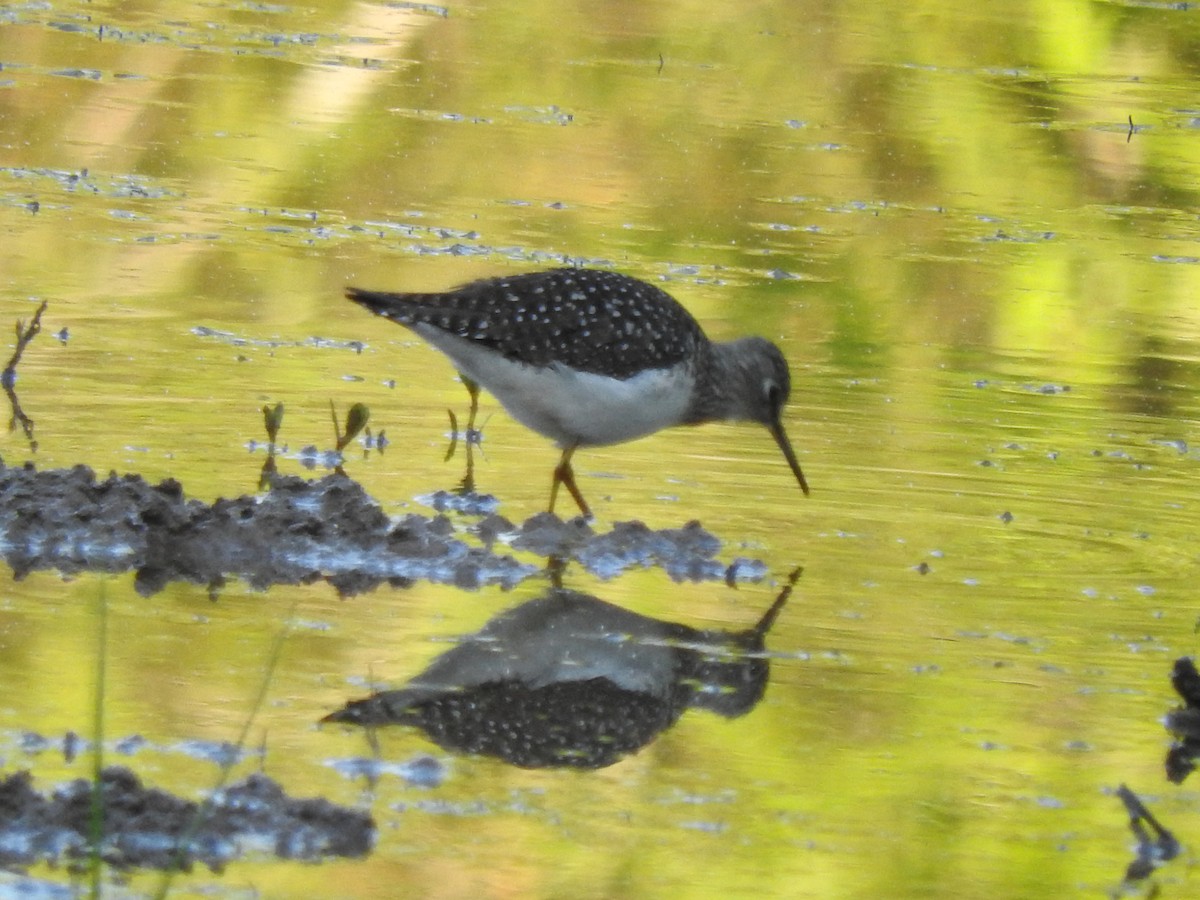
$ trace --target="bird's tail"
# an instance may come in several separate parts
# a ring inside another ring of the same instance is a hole
[[[347,298],[377,314],[401,323],[412,322],[414,313],[431,299],[430,295],[411,293],[398,293],[371,291],[353,287],[347,287],[345,293]]]

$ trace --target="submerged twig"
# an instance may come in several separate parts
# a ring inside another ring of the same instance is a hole
[[[0,383],[3,387],[12,407],[13,414],[9,424],[9,431],[14,430],[19,422],[33,450],[37,450],[37,443],[34,437],[34,422],[22,409],[15,391],[16,375],[16,368],[26,348],[41,330],[41,318],[48,306],[48,301],[43,300],[27,326],[22,320],[17,320],[15,328],[17,343],[13,353],[0,376]]]
[[[108,611],[105,580],[99,582],[97,618],[96,682],[94,696],[93,725],[93,779],[89,817],[89,847],[90,896],[96,900],[101,897],[103,864],[102,845],[104,837],[104,792],[103,779],[104,757],[104,727],[107,657]]]
[[[264,703],[287,638],[290,632],[298,601],[293,601],[286,618],[275,637],[268,655],[264,673],[249,713],[244,722],[232,752],[222,761],[218,778],[212,790],[200,805],[193,820],[180,836],[175,847],[176,865],[167,868],[155,896],[156,900],[161,900],[167,896],[174,873],[186,869],[187,851],[188,845],[209,814],[218,795],[228,783],[232,770],[240,759],[252,726]]]
[[[27,327],[22,320],[17,320],[15,328],[17,340],[16,348],[5,369],[2,377],[7,381],[15,378],[15,370],[26,347],[41,330],[41,317],[48,306],[48,301],[43,300]]]

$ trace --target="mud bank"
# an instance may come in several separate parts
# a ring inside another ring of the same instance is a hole
[[[203,805],[142,784],[136,775],[125,767],[105,767],[101,779],[102,822],[99,855],[107,865],[123,868],[189,869],[198,862],[218,872],[229,862],[255,852],[273,854],[281,858],[314,861],[330,856],[361,857],[373,848],[376,830],[369,814],[339,806],[322,799],[292,799],[270,778],[258,773],[213,794]],[[45,796],[34,789],[29,772],[20,771],[0,781],[0,866],[28,866],[40,861],[81,863],[91,855],[93,784],[79,778]]]
[[[0,463],[0,551],[18,579],[35,570],[58,570],[67,576],[86,571],[135,572],[138,592],[149,596],[175,581],[203,584],[217,593],[229,578],[240,578],[259,590],[275,585],[328,581],[342,596],[362,593],[385,583],[402,588],[422,579],[472,589],[491,584],[509,588],[544,571],[547,559],[574,561],[598,576],[609,579],[634,566],[660,566],[675,580],[757,581],[767,574],[765,565],[756,559],[717,560],[722,542],[695,522],[678,529],[653,530],[638,521],[621,523],[600,534],[581,520],[564,521],[543,512],[518,525],[494,513],[482,518],[411,514],[394,519],[350,477],[336,473],[314,480],[274,475],[266,492],[207,503],[186,497],[183,485],[171,478],[152,486],[137,474],[111,475],[101,481],[89,467],[40,471],[31,464],[11,468]],[[533,562],[519,559],[507,550],[541,558]]]

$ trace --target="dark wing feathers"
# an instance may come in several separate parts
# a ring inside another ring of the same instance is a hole
[[[679,303],[659,288],[628,276],[604,270],[562,269],[475,281],[445,293],[387,293],[348,288],[346,297],[381,315],[405,325],[425,324],[492,348],[508,358],[538,366],[562,363],[580,370],[627,378],[644,369],[672,367],[691,358],[707,340],[693,317]]]

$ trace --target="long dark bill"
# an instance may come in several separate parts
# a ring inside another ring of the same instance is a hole
[[[791,444],[784,429],[782,422],[777,420],[768,427],[780,448],[797,479],[799,485],[805,496],[809,495],[810,491],[807,483]]]

